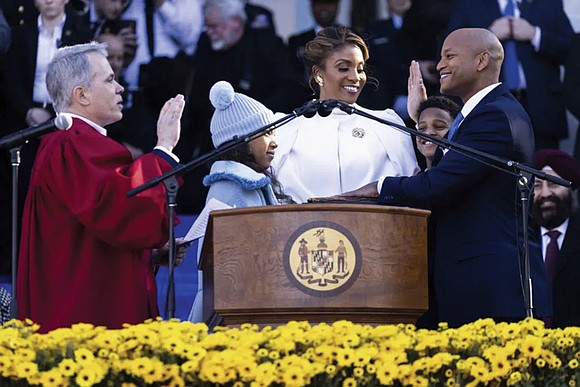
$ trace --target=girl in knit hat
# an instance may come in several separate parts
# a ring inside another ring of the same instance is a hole
[[[222,155],[220,159],[212,165],[209,175],[204,178],[203,184],[210,187],[206,201],[214,198],[233,207],[243,207],[279,204],[278,197],[285,198],[277,181],[271,172],[270,165],[273,159],[277,146],[274,130],[265,135],[231,149]],[[210,99],[215,109],[210,125],[213,143],[216,149],[225,143],[236,138],[241,138],[274,121],[272,112],[259,102],[245,95],[235,92],[232,86],[226,81],[219,81],[210,89]]]
[[[288,199],[282,193],[279,185],[270,168],[277,146],[275,138],[275,132],[272,131],[249,142],[245,142],[222,154],[219,160],[213,163],[209,175],[204,178],[203,184],[210,187],[206,202],[213,198],[233,207],[244,207],[280,204],[278,198]],[[273,122],[273,113],[259,102],[242,94],[236,93],[231,85],[225,81],[219,81],[210,90],[210,99],[215,109],[210,125],[213,143],[216,149],[222,145],[236,138],[241,138]],[[198,289],[188,321],[197,322],[203,322],[202,312],[203,298],[202,275],[201,270],[198,275]],[[198,247],[203,244],[199,240]]]

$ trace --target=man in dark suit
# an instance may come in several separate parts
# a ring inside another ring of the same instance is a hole
[[[70,15],[65,15],[65,1],[48,1],[44,0],[36,2],[40,12],[40,23],[26,23],[13,29],[12,34],[12,42],[7,57],[5,71],[5,86],[1,92],[2,96],[7,102],[7,107],[10,113],[3,119],[2,130],[8,132],[13,132],[31,126],[37,125],[55,116],[45,84],[46,67],[52,56],[59,46],[71,45],[90,41],[91,37],[89,28]],[[23,207],[31,171],[40,140],[35,138],[22,147],[21,152],[20,179],[18,201],[19,212]],[[2,214],[9,218],[9,214]]]
[[[389,15],[388,19],[374,22],[365,28],[365,36],[369,41],[369,59],[367,63],[369,75],[375,77],[378,81],[378,88],[364,87],[360,97],[360,104],[372,109],[382,110],[388,108],[393,108],[398,115],[405,120],[409,119],[407,112],[407,80],[409,73],[409,64],[412,58],[409,54],[409,50],[413,43],[408,37],[405,29],[406,15],[412,4],[411,0],[387,0]]]
[[[515,77],[512,92],[530,115],[534,129],[536,149],[559,147],[559,140],[568,137],[568,131],[560,77],[560,66],[565,63],[569,46],[574,34],[571,24],[563,9],[562,0],[536,0],[532,1],[510,0],[464,0],[458,1],[449,23],[449,32],[459,28],[472,27],[489,28],[501,41],[505,48],[514,43],[517,62],[515,66]],[[508,82],[506,65],[510,63],[508,59],[509,50],[506,50],[506,59],[501,80]],[[509,16],[510,10],[510,3],[514,16]]]
[[[10,104],[11,114],[12,119],[4,127],[10,131],[20,130],[30,126],[36,125],[54,116],[50,101],[44,85],[45,67],[53,54],[58,47],[87,42],[91,39],[89,28],[75,18],[65,14],[64,8],[65,2],[61,1],[60,6],[53,4],[46,5],[42,1],[40,7],[40,26],[36,23],[26,24],[13,29],[11,46],[7,56],[6,77],[7,88],[3,92]],[[39,64],[44,67],[38,69]]]
[[[518,198],[518,185],[516,177],[453,151],[443,152],[438,150],[432,168],[415,176],[407,177],[387,177],[377,184],[373,183],[349,194],[378,195],[380,204],[400,205],[430,209],[436,226],[434,262],[434,281],[439,320],[457,326],[482,318],[489,317],[504,321],[514,321],[526,317],[528,304],[524,295],[522,251],[524,235],[521,204]],[[448,133],[448,137],[459,144],[532,166],[534,150],[532,127],[528,116],[505,85],[498,83],[504,49],[498,39],[487,29],[461,29],[453,32],[445,39],[437,68],[441,77],[441,93],[460,97],[465,104]],[[533,314],[538,317],[551,316],[551,296],[538,242],[529,226],[529,256],[533,289]],[[411,90],[424,89],[417,62],[412,65],[409,85]]]
[[[289,60],[293,67],[297,78],[304,89],[304,100],[314,98],[314,93],[308,83],[307,75],[304,67],[304,63],[302,58],[304,54],[306,44],[316,37],[317,33],[324,28],[331,26],[336,25],[336,19],[340,2],[339,0],[311,0],[311,12],[316,24],[310,29],[288,37],[288,42]]]
[[[577,33],[570,44],[568,57],[565,67],[565,75],[563,84],[564,100],[567,108],[576,118],[580,120],[580,33]],[[577,129],[574,149],[573,154],[576,159],[580,160],[580,124]]]
[[[558,150],[545,149],[536,152],[535,167],[549,174],[571,181],[572,188],[561,186],[544,180],[536,179],[534,187],[534,219],[539,227],[538,231],[542,240],[543,254],[546,267],[551,278],[554,313],[552,327],[580,326],[580,249],[580,218],[578,214],[576,191],[580,182],[580,168],[577,161],[573,157],[562,151]]]

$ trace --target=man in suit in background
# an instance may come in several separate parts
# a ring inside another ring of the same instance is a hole
[[[205,30],[201,35],[194,60],[195,71],[189,92],[190,97],[187,116],[189,123],[184,129],[182,138],[176,152],[182,160],[188,161],[213,149],[209,128],[210,119],[214,110],[208,97],[210,88],[218,81],[226,80],[233,86],[236,92],[240,92],[260,101],[273,111],[289,112],[300,104],[300,91],[287,56],[287,51],[282,39],[266,29],[248,28],[244,2],[240,0],[207,0],[203,7]],[[199,168],[185,176],[186,184],[180,191],[179,202],[180,209],[187,213],[196,213],[203,208],[208,189],[201,184],[202,179],[207,173],[207,169]]]
[[[47,66],[58,47],[68,45],[87,42],[91,39],[89,28],[65,10],[66,0],[34,0],[40,14],[35,22],[25,23],[12,29],[12,43],[6,57],[6,65],[3,70],[4,84],[0,92],[6,103],[7,114],[3,118],[0,133],[13,132],[37,125],[56,116],[46,87],[45,80]],[[19,222],[27,191],[34,161],[40,143],[40,139],[32,139],[21,147],[21,159],[18,192],[18,218]],[[0,267],[0,272],[5,271]]]
[[[434,281],[439,319],[455,326],[490,317],[502,321],[514,321],[525,318],[528,313],[522,278],[522,245],[525,231],[529,236],[529,256],[533,289],[533,314],[538,317],[551,316],[551,296],[539,245],[531,227],[523,231],[521,202],[518,198],[518,183],[516,177],[454,151],[442,152],[439,148],[432,168],[412,177],[388,177],[349,193],[378,196],[381,204],[417,207],[433,210],[431,220],[435,223]],[[437,68],[441,77],[441,93],[460,97],[465,104],[447,134],[449,139],[462,145],[524,164],[533,165],[534,148],[532,127],[528,116],[506,86],[498,82],[503,56],[503,48],[494,34],[485,29],[461,29],[452,32],[445,40]],[[420,89],[424,98],[425,92],[418,64],[413,62],[408,89],[413,93]]]
[[[571,188],[558,185],[544,180],[536,179],[534,187],[534,219],[539,227],[539,232],[542,239],[542,247],[545,264],[551,281],[553,298],[554,315],[551,327],[580,326],[580,259],[580,218],[578,214],[577,189],[580,182],[580,167],[575,159],[563,151],[546,149],[537,151],[535,157],[536,168],[542,170],[548,174],[568,180],[573,184]]]
[[[536,0],[532,1],[510,0],[465,0],[457,2],[449,24],[449,31],[467,27],[477,27],[490,29],[503,43],[506,55],[501,79],[507,84],[514,95],[530,115],[534,129],[536,149],[549,148],[558,148],[560,139],[568,137],[568,131],[560,77],[560,66],[565,63],[568,51],[574,32],[568,18],[563,9],[562,0]]]
[[[366,27],[365,34],[369,40],[369,59],[367,63],[369,68],[369,74],[377,79],[379,83],[377,88],[366,86],[361,94],[361,105],[374,109],[381,109],[392,108],[402,118],[408,122],[409,116],[407,112],[407,80],[409,73],[409,64],[412,58],[409,51],[414,42],[407,38],[407,34],[405,29],[406,15],[412,4],[412,0],[387,0],[389,15],[388,20],[379,20]]]
[[[564,100],[567,108],[579,121],[580,119],[580,33],[577,33],[570,44],[568,57],[565,67],[565,75],[563,85]],[[580,160],[580,125],[579,125],[576,132],[575,146],[573,152],[574,157],[578,160]]]
[[[307,76],[305,71],[303,59],[306,44],[316,37],[318,32],[324,28],[331,26],[336,25],[336,21],[340,0],[310,0],[311,6],[311,12],[315,22],[313,28],[294,35],[289,36],[288,41],[289,60],[295,71],[297,78],[304,89],[304,97],[305,101],[314,97],[314,92],[308,84]]]

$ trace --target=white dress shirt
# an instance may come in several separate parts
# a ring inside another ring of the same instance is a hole
[[[542,245],[542,255],[545,262],[547,246],[550,241],[550,238],[548,234],[549,231],[556,230],[560,232],[560,234],[557,239],[558,247],[561,250],[563,242],[568,227],[569,221],[568,217],[562,224],[557,227],[550,230],[544,227],[541,227]]]
[[[33,91],[33,100],[38,103],[52,103],[46,87],[46,80],[47,68],[60,44],[62,33],[66,19],[66,15],[63,14],[62,20],[59,24],[54,26],[52,34],[43,26],[41,15],[38,16],[38,46],[37,51],[35,73]]]

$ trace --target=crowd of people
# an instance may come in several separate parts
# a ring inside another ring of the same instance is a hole
[[[45,331],[80,321],[118,327],[124,322],[135,323],[157,315],[151,251],[165,247],[169,228],[163,185],[129,199],[124,192],[155,176],[194,159],[270,123],[312,99],[336,100],[393,123],[392,127],[336,109],[296,118],[277,130],[234,149],[179,178],[178,212],[198,214],[211,197],[237,207],[305,202],[314,197],[374,196],[379,204],[429,208],[429,310],[417,324],[433,328],[441,320],[457,326],[485,316],[508,322],[526,317],[532,299],[535,316],[556,327],[579,323],[580,308],[572,275],[580,258],[575,243],[577,199],[575,194],[580,175],[577,157],[558,150],[560,141],[568,136],[566,108],[577,114],[578,42],[561,0],[499,0],[495,2],[448,0],[386,0],[388,20],[367,20],[366,25],[347,27],[337,23],[340,0],[309,0],[315,25],[284,40],[277,33],[272,11],[243,0],[34,0],[0,0],[0,136],[43,123],[63,112],[73,117],[72,129],[22,143],[17,205],[21,230],[18,269],[18,316],[33,318]],[[571,188],[559,188],[538,179],[533,189],[536,199],[525,230],[515,177],[454,151],[442,150],[435,142],[395,129],[401,124],[424,133],[540,169],[573,182]],[[2,232],[0,272],[10,273],[11,175],[8,149],[3,149],[0,162]],[[522,289],[522,240],[528,240],[533,295]],[[554,250],[563,257],[555,264],[550,261]],[[200,321],[199,311],[192,311],[192,321]],[[113,283],[106,292],[99,286],[104,282]],[[84,181],[81,187],[71,185],[71,181]],[[42,293],[52,288],[50,300]],[[557,243],[550,240],[558,229]]]

